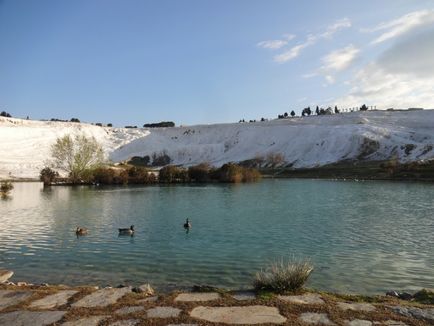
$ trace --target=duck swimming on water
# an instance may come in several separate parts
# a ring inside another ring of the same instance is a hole
[[[135,231],[134,229],[134,225],[131,225],[130,228],[121,228],[117,229],[119,230],[119,235],[133,235]]]
[[[190,223],[188,218],[187,217],[186,221],[183,226],[184,226],[185,229],[187,229],[191,228],[191,223]]]
[[[75,232],[77,236],[86,235],[88,232],[87,228],[78,227],[77,225],[76,231],[77,232]]]

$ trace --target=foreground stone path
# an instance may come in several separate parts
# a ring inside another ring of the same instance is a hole
[[[50,324],[59,321],[66,313],[66,311],[49,311],[43,312],[21,311],[15,311],[0,315],[0,325],[17,326],[26,326],[30,325],[35,326],[41,326]]]
[[[376,301],[375,305],[370,303],[345,301],[336,296],[327,294],[309,293],[298,295],[257,295],[250,291],[226,292],[198,292],[176,293],[169,295],[154,295],[152,288],[148,285],[142,289],[129,287],[99,289],[95,288],[77,288],[37,286],[12,286],[0,285],[0,326],[41,326],[45,325],[82,326],[129,326],[133,325],[180,326],[202,326],[211,323],[233,325],[246,325],[267,324],[307,326],[312,325],[373,326],[417,326],[434,325],[434,305],[405,305],[405,301]]]
[[[264,323],[279,324],[286,322],[286,318],[279,313],[278,309],[274,307],[262,306],[227,307],[206,307],[200,306],[193,309],[190,314],[191,317],[217,323],[236,324],[260,324]]]
[[[299,319],[304,322],[310,324],[315,324],[330,325],[334,325],[334,323],[330,321],[326,313],[312,313],[308,312],[310,313],[305,313],[301,314]]]
[[[82,318],[77,320],[71,321],[66,322],[61,325],[65,326],[98,326],[101,321],[108,318],[110,316],[91,316],[93,317]]]
[[[88,308],[93,307],[104,307],[116,303],[117,301],[128,293],[130,293],[132,288],[130,287],[125,287],[123,288],[107,288],[99,290],[83,298],[79,301],[73,304],[72,307],[84,307]]]
[[[15,305],[31,297],[32,293],[33,292],[27,291],[16,291],[4,290],[0,290],[0,311],[5,308]]]
[[[202,293],[182,293],[178,295],[175,299],[175,301],[192,302],[210,301],[219,299],[220,297],[221,296],[217,293],[213,292],[206,292]]]
[[[309,293],[307,293],[307,294],[295,296],[283,296],[279,295],[278,298],[281,300],[286,301],[291,303],[302,304],[322,304],[326,303],[324,301],[319,294]]]
[[[43,298],[33,302],[30,306],[31,308],[42,309],[49,309],[66,304],[71,297],[77,293],[78,293],[78,291],[72,290],[66,290],[50,295],[49,295]]]

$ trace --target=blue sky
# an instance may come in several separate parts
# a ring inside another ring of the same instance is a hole
[[[283,1],[157,0],[153,1],[109,0],[40,1],[0,0],[0,109],[10,112],[13,116],[39,119],[79,117],[82,121],[112,123],[119,126],[169,120],[182,124],[233,122],[243,119],[273,118],[279,114],[293,109],[297,112],[309,105],[359,106],[364,103],[380,108],[418,106],[433,108],[434,74],[434,3],[430,1],[401,0],[379,1]],[[416,50],[423,47],[424,56]]]

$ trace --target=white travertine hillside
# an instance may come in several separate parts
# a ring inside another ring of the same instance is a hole
[[[327,116],[315,116],[251,123],[217,124],[170,128],[138,129],[108,128],[76,123],[33,121],[0,117],[0,178],[36,178],[45,161],[49,158],[50,147],[58,136],[81,133],[94,136],[103,145],[108,157],[115,162],[126,160],[132,157],[166,153],[170,156],[173,164],[190,165],[206,162],[218,166],[227,162],[237,162],[272,153],[279,153],[283,155],[287,164],[296,168],[319,166],[344,160],[381,160],[395,158],[403,162],[434,159],[434,109],[424,111],[404,111],[400,112],[378,111],[358,112]]]

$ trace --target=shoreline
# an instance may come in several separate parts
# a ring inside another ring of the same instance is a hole
[[[148,283],[135,287],[124,285],[113,287],[52,285],[44,284],[36,285],[19,282],[15,284],[0,283],[0,324],[11,325],[26,325],[31,323],[35,325],[58,324],[71,326],[78,325],[177,325],[266,324],[303,325],[320,323],[334,325],[376,325],[419,326],[428,325],[434,322],[434,303],[426,304],[414,301],[407,301],[391,296],[380,295],[374,296],[351,295],[305,289],[298,292],[281,295],[269,292],[255,292],[251,290],[230,291],[218,288],[205,286],[196,286],[189,290],[183,289],[175,289],[167,293],[156,293]]]

